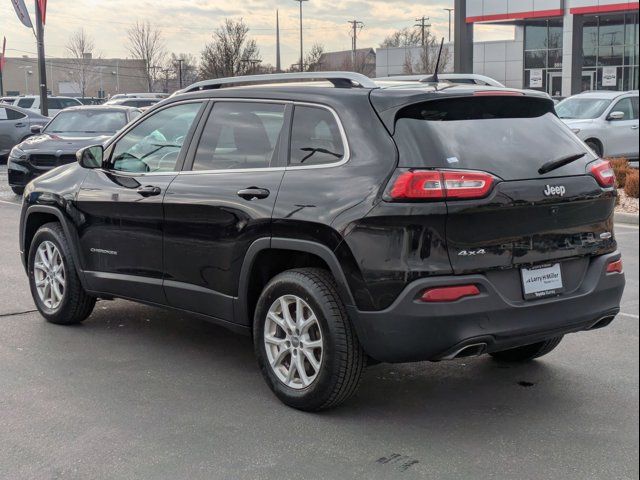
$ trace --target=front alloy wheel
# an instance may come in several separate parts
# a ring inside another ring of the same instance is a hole
[[[33,267],[33,272],[35,284],[39,298],[46,307],[52,310],[57,309],[63,300],[65,292],[65,270],[63,258],[55,244],[50,241],[44,241],[38,246],[36,256]]]
[[[296,295],[284,295],[275,300],[269,309],[264,330],[264,342],[267,359],[272,370],[280,381],[288,387],[295,389],[302,389],[311,385],[316,378],[322,365],[323,343],[321,328],[317,318],[313,311],[305,301]]]

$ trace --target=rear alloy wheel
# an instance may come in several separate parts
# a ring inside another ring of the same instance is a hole
[[[559,336],[546,341],[524,346],[502,351],[490,353],[490,355],[499,361],[506,362],[527,362],[543,356],[549,353],[557,347],[563,338],[563,336]]]
[[[270,367],[280,381],[288,387],[295,389],[301,389],[309,387],[317,377],[322,363],[323,341],[320,325],[316,316],[307,303],[301,298],[294,295],[284,295],[275,300],[268,312],[263,335],[265,349]]]
[[[283,272],[271,280],[263,290],[256,307],[254,325],[254,347],[261,371],[268,385],[282,402],[297,409],[308,411],[317,411],[337,406],[355,393],[366,362],[365,357],[338,293],[334,279],[327,271],[315,268],[306,268]]]
[[[48,321],[55,324],[68,325],[79,323],[89,316],[94,307],[96,299],[85,292],[80,282],[71,252],[60,223],[48,223],[39,228],[34,236],[29,249],[28,266],[29,281],[33,299],[41,315]]]

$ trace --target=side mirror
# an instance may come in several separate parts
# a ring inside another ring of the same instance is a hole
[[[83,168],[92,169],[102,168],[103,160],[104,150],[102,145],[95,145],[86,147],[80,150],[76,153],[76,157],[78,162]]]
[[[43,126],[39,125],[32,125],[30,128],[30,130],[32,134],[39,134],[42,132],[43,128]]]
[[[613,111],[608,115],[607,120],[621,120],[625,118],[625,113],[621,111]]]

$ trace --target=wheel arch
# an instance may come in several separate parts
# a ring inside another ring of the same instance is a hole
[[[235,321],[242,325],[251,325],[253,321],[253,314],[258,297],[264,286],[274,276],[291,268],[308,267],[319,267],[327,269],[333,276],[336,282],[341,299],[346,306],[353,306],[355,302],[344,273],[337,258],[331,249],[324,245],[312,241],[304,240],[280,238],[264,238],[255,241],[247,250],[240,273],[238,295],[234,312]]]
[[[52,206],[44,205],[32,205],[26,209],[20,235],[20,248],[23,253],[23,263],[26,271],[28,268],[28,261],[27,261],[32,240],[39,228],[46,223],[55,222],[60,223],[67,239],[71,246],[71,251],[76,269],[78,275],[83,286],[86,288],[83,272],[81,267],[79,251],[79,241],[74,229],[70,226],[68,221],[60,210]]]
[[[604,151],[604,145],[602,141],[597,137],[593,136],[589,136],[588,138],[583,141],[587,144],[591,142],[596,144],[599,147],[600,151],[595,153],[601,155],[599,156],[604,156],[605,152]]]

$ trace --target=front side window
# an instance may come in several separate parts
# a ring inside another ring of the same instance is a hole
[[[631,98],[624,98],[617,102],[612,108],[611,112],[620,112],[624,113],[624,117],[618,120],[631,120],[634,116],[632,103]]]
[[[295,166],[320,165],[338,162],[345,157],[345,148],[343,144],[341,132],[335,117],[331,112],[323,108],[303,106],[296,106],[294,112],[291,138],[290,165]]]
[[[207,170],[261,168],[269,167],[275,159],[276,149],[284,122],[285,106],[278,104],[261,103],[220,102],[216,103],[204,128],[196,153],[192,170]]]
[[[178,105],[164,109],[145,119],[135,127],[118,140],[114,147],[111,159],[111,169],[119,171],[136,173],[151,172],[163,172],[174,171],[182,147],[188,133],[203,103],[198,102]]]

